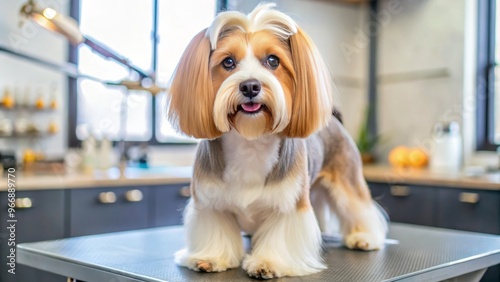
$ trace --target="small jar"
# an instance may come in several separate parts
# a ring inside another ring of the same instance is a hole
[[[13,131],[13,125],[11,120],[4,117],[0,117],[0,135],[3,136],[7,136],[12,135]]]

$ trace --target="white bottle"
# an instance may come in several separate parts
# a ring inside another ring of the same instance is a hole
[[[83,155],[82,165],[83,171],[86,173],[93,173],[94,170],[96,166],[96,141],[93,135],[91,133],[88,138],[83,141],[82,142],[82,157]]]
[[[107,170],[112,166],[113,152],[112,143],[109,139],[105,138],[101,141],[99,156],[99,168],[102,170]]]
[[[431,170],[441,172],[448,172],[455,173],[460,171],[462,167],[462,138],[460,134],[460,128],[458,122],[451,122],[448,124],[437,124],[435,127],[433,140],[434,144],[432,152],[431,151],[430,166]]]

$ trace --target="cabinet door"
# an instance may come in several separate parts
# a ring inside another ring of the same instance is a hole
[[[439,191],[439,207],[438,218],[440,227],[464,230],[494,234],[500,234],[500,192],[496,191],[473,190],[461,189],[455,189],[441,188]]]
[[[69,199],[70,209],[70,236],[78,236],[128,230],[144,228],[148,227],[148,188],[124,187],[118,188],[106,188],[74,189],[69,191],[70,195]]]
[[[436,226],[436,198],[437,193],[436,188],[423,186],[392,184],[394,185],[379,183],[368,183],[373,197],[387,212],[391,221],[430,226]]]
[[[500,191],[493,191],[458,189],[440,188],[439,193],[438,219],[440,227],[455,229],[486,233],[495,234],[500,234]],[[495,266],[489,268],[481,280],[482,281],[500,281],[500,266]]]
[[[182,212],[189,198],[188,191],[189,184],[175,184],[177,185],[158,186],[153,190],[155,194],[153,201],[154,201],[153,205],[154,209],[152,222],[154,227],[182,224]]]
[[[16,208],[15,217],[15,238],[16,244],[28,242],[58,239],[64,238],[64,216],[65,212],[64,195],[64,190],[46,190],[42,191],[20,191],[16,193],[16,199],[20,200],[24,199],[24,208]],[[15,276],[6,272],[7,257],[9,253],[8,239],[10,235],[7,231],[8,220],[7,205],[8,201],[6,192],[0,192],[0,262],[2,270],[0,274],[0,281],[10,282],[19,281],[62,282],[67,280],[64,277],[21,265],[17,262]]]

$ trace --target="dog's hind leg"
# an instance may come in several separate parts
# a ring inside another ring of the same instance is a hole
[[[383,248],[387,229],[387,222],[379,208],[374,203],[363,175],[361,157],[355,143],[340,122],[333,117],[328,126],[320,132],[318,136],[324,144],[323,148],[324,158],[321,169],[316,178],[314,186],[318,188],[326,189],[330,206],[337,216],[345,245],[349,248],[367,250]]]
[[[338,217],[340,225],[340,230],[343,236],[344,244],[349,248],[353,249],[372,250],[383,248],[387,229],[387,222],[381,211],[377,208],[372,199],[367,185],[363,177],[361,165],[347,165],[341,166],[336,169],[329,167],[321,172],[319,182],[329,193],[329,200],[331,207]]]

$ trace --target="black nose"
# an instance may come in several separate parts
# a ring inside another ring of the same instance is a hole
[[[247,80],[240,83],[239,88],[241,92],[245,97],[252,98],[258,95],[261,89],[261,84],[255,79],[249,79],[251,80]]]

